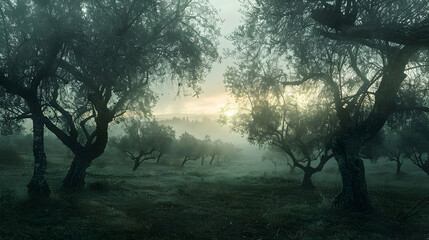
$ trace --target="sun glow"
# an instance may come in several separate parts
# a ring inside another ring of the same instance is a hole
[[[313,106],[319,104],[320,104],[326,100],[324,100],[319,98],[319,90],[317,89],[308,90],[310,89],[304,90],[297,87],[294,88],[291,88],[287,89],[284,95],[288,102],[297,107],[297,109],[304,110],[308,108],[309,106]]]
[[[236,111],[232,109],[228,109],[222,112],[222,114],[223,114],[227,117],[231,117],[235,115],[236,113]]]
[[[155,115],[181,114],[200,115],[218,115],[222,108],[227,102],[227,96],[225,92],[220,94],[210,95],[202,95],[198,98],[186,97],[174,99],[169,101],[165,101],[157,104],[154,110]],[[233,114],[233,112],[230,113]]]

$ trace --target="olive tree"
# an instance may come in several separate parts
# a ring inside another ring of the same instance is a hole
[[[74,12],[77,5],[70,2],[53,3],[48,9],[41,1],[19,1],[0,1],[0,51],[0,93],[2,100],[1,106],[2,110],[3,128],[17,126],[15,120],[21,120],[28,117],[32,119],[34,167],[34,173],[30,182],[27,186],[29,195],[33,197],[48,197],[51,193],[45,179],[45,175],[47,162],[44,150],[44,129],[43,118],[44,102],[43,98],[47,96],[47,91],[50,87],[49,82],[53,78],[58,67],[57,61],[65,52],[65,46],[69,40],[70,34],[66,26],[72,26],[75,20],[73,16],[66,16],[65,11]]]
[[[291,93],[280,83],[273,82],[265,83],[265,79],[255,72],[258,69],[252,65],[248,68],[244,67],[238,68],[230,68],[225,75],[225,82],[227,90],[235,98],[236,106],[236,114],[228,120],[227,117],[222,117],[230,123],[233,130],[247,136],[249,142],[261,146],[266,146],[283,152],[292,160],[293,164],[304,172],[304,176],[302,186],[305,188],[314,188],[310,177],[315,173],[321,171],[328,160],[334,156],[329,153],[331,147],[330,139],[332,131],[332,126],[329,109],[326,107],[326,103],[316,104],[313,106],[299,106],[304,104],[289,96]],[[303,93],[302,97],[311,98],[311,93]],[[312,166],[312,163],[317,161],[316,166]]]
[[[133,119],[127,122],[122,136],[112,139],[113,145],[117,148],[129,158],[134,161],[133,172],[146,160],[155,160],[158,164],[161,158],[169,149],[175,138],[175,132],[171,127],[159,124],[156,120],[146,120],[142,121]]]
[[[261,75],[264,83],[282,83],[286,86],[303,85],[317,89],[325,96],[329,98],[336,115],[338,122],[332,141],[332,150],[339,167],[342,179],[342,191],[334,198],[333,205],[351,210],[365,211],[373,209],[368,194],[364,165],[360,155],[361,147],[376,135],[384,125],[387,119],[396,111],[406,108],[412,110],[428,110],[427,106],[411,105],[404,106],[399,104],[400,94],[406,84],[413,84],[413,80],[420,78],[427,82],[427,52],[425,48],[429,45],[428,13],[429,9],[427,1],[417,0],[394,1],[388,0],[334,0],[309,1],[257,0],[246,2],[248,7],[244,11],[245,18],[243,23],[231,37],[235,44],[235,52],[238,60],[238,66],[253,64],[257,58],[265,67],[258,66],[255,71]],[[274,70],[266,71],[269,66]]]
[[[201,165],[204,165],[204,161],[208,156],[209,158],[210,154],[214,152],[213,147],[214,149],[214,145],[209,135],[206,135],[204,139],[199,141],[199,149],[201,157]]]
[[[412,80],[412,84],[406,82],[398,94],[398,105],[399,105],[398,109],[387,121],[387,129],[385,134],[384,148],[388,150],[389,156],[391,159],[397,163],[397,174],[399,172],[404,160],[409,159],[417,166],[428,173],[428,167],[429,163],[426,163],[425,158],[428,151],[427,147],[429,139],[428,137],[429,131],[428,125],[429,121],[428,115],[425,106],[429,105],[429,95],[426,94],[429,90],[429,86],[424,75]]]
[[[403,160],[403,156],[405,153],[407,148],[404,141],[403,142],[402,134],[397,132],[391,132],[384,135],[384,137],[383,142],[381,146],[381,149],[388,158],[389,161],[395,162],[396,166],[396,171],[395,173],[398,177],[401,173],[401,168],[403,164],[404,158]]]
[[[212,146],[209,153],[210,159],[210,160],[209,164],[212,165],[215,159],[219,160],[219,159],[223,154],[224,151],[223,150],[224,143],[220,140],[216,140],[212,142]]]
[[[402,143],[405,148],[405,156],[415,165],[421,169],[427,174],[429,175],[429,117],[425,114],[417,118],[411,119],[401,132]]]
[[[86,170],[94,160],[104,152],[108,139],[108,126],[114,120],[118,120],[126,113],[148,115],[157,96],[152,87],[167,81],[175,82],[181,94],[188,89],[199,92],[199,84],[217,57],[217,38],[219,30],[216,25],[218,18],[212,6],[205,0],[161,1],[151,0],[101,1],[79,0],[77,1],[44,1],[30,2],[20,1],[16,3],[5,1],[4,6],[23,6],[23,13],[18,20],[22,26],[28,26],[28,30],[11,27],[5,29],[3,36],[14,36],[14,39],[3,37],[5,42],[24,53],[28,51],[37,53],[34,57],[28,58],[37,63],[29,63],[22,61],[23,66],[15,80],[13,70],[19,66],[14,64],[18,59],[6,59],[8,68],[2,68],[0,84],[10,93],[24,98],[29,106],[34,120],[39,115],[39,125],[44,125],[58,137],[75,155],[71,166],[63,182],[63,188],[83,187]],[[38,78],[30,84],[20,85],[18,80],[28,77],[31,72]],[[13,16],[15,11],[3,12],[3,23]],[[31,88],[32,98],[25,93],[27,87]],[[7,56],[10,49],[5,48],[2,57]],[[17,26],[7,23],[3,26]],[[29,45],[34,41],[36,45]]]
[[[196,138],[192,135],[186,132],[181,135],[174,146],[174,150],[173,150],[175,155],[180,158],[183,158],[181,165],[183,167],[187,161],[195,161],[201,158],[202,152],[200,151],[200,147],[201,141]]]
[[[209,136],[206,136],[204,140],[200,140],[200,149],[202,161],[202,166],[203,164],[203,160],[208,157],[210,158],[209,164],[212,165],[215,160],[219,161],[221,159],[226,160],[230,160],[231,158],[235,158],[241,150],[233,144],[231,143],[224,142],[218,139],[214,141],[211,140]]]

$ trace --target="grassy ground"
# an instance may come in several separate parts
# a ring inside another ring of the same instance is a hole
[[[330,201],[339,189],[338,174],[328,166],[324,175],[314,176],[317,189],[313,191],[303,190],[299,187],[299,175],[288,175],[286,170],[281,167],[275,168],[267,163],[259,165],[246,162],[224,163],[213,166],[201,166],[197,163],[191,163],[184,168],[144,163],[137,172],[131,173],[130,169],[131,165],[100,168],[92,167],[87,177],[87,185],[83,190],[75,192],[64,192],[59,190],[59,185],[66,171],[66,166],[59,158],[51,163],[47,177],[53,191],[51,199],[44,202],[35,203],[27,200],[25,194],[25,184],[31,175],[31,169],[17,166],[0,166],[0,239],[152,239],[179,240],[206,239],[210,240],[243,239],[330,239],[334,240],[357,239],[429,239],[429,209],[422,208],[407,219],[401,219],[400,216],[429,194],[429,186],[422,184],[428,180],[427,176],[409,174],[399,180],[375,168],[368,171],[369,186],[373,204],[379,211],[371,214],[347,214],[342,211],[330,209]]]

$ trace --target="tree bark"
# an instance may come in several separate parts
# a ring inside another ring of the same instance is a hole
[[[139,158],[135,158],[137,159],[134,159],[134,165],[132,171],[136,171],[138,167],[139,167],[141,163]]]
[[[429,156],[426,158],[428,158],[422,166],[422,170],[427,174],[429,175]]]
[[[341,132],[334,140],[334,145],[332,149],[335,159],[337,160],[342,179],[342,189],[332,202],[334,206],[350,209],[352,211],[371,211],[374,209],[369,200],[367,186],[365,176],[365,170],[363,162],[359,155],[362,144],[367,142],[377,134],[384,125],[389,116],[395,111],[397,94],[402,83],[406,77],[405,68],[409,61],[410,57],[416,53],[421,47],[416,46],[406,46],[392,52],[388,65],[384,67],[384,71],[382,79],[374,97],[375,99],[373,107],[368,116],[364,121],[357,126],[354,125],[350,115],[342,116],[343,108],[342,102],[337,100],[337,115],[340,120]]]
[[[400,160],[400,158],[399,156],[396,160],[396,176],[399,176],[401,173],[401,168],[402,164]]]
[[[374,210],[369,199],[365,175],[365,170],[363,162],[359,155],[361,145],[358,139],[354,138],[343,139],[337,140],[334,145],[333,150],[336,161],[337,160],[342,179],[342,191],[333,199],[333,206],[361,212]]]
[[[43,118],[44,122],[48,129],[58,137],[75,155],[71,165],[62,185],[63,189],[71,189],[84,187],[85,183],[86,169],[91,165],[92,161],[101,155],[104,151],[108,141],[108,125],[114,117],[108,110],[104,109],[98,112],[98,116],[95,118],[96,126],[95,131],[92,133],[95,134],[95,142],[93,138],[88,139],[84,147],[78,140],[78,133],[74,127],[71,129],[74,129],[73,134],[68,135],[60,128],[53,123],[49,118],[45,117]],[[70,121],[68,126],[74,126],[72,121]]]
[[[187,162],[188,158],[189,157],[185,157],[181,165],[183,167],[186,162]]]
[[[30,181],[27,185],[27,189],[28,195],[32,198],[48,198],[51,192],[45,178],[46,169],[47,165],[46,155],[44,149],[44,125],[41,118],[41,114],[33,113],[33,146],[34,164],[35,162],[33,175]]]
[[[67,174],[64,180],[63,181],[62,188],[65,189],[74,189],[83,187],[85,184],[86,169],[90,166],[93,159],[92,159],[86,154],[76,154],[74,158]]]
[[[212,156],[210,160],[210,164],[211,166],[214,160],[216,155],[212,155]]]
[[[302,187],[305,189],[313,189],[315,188],[312,182],[311,178],[314,173],[313,169],[309,168],[305,168],[304,170],[303,168],[304,174],[304,179],[303,177]]]
[[[158,156],[156,162],[158,165],[160,162],[160,160],[163,155],[162,151]]]

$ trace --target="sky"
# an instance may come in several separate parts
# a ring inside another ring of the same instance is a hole
[[[162,94],[153,111],[155,116],[170,115],[217,115],[222,107],[227,103],[228,99],[223,83],[223,74],[228,66],[232,64],[234,60],[223,57],[223,50],[227,48],[231,48],[232,44],[225,38],[240,24],[240,14],[239,12],[240,4],[239,0],[210,0],[212,5],[219,10],[220,17],[224,20],[221,24],[221,33],[219,51],[222,57],[221,63],[215,62],[212,69],[207,76],[204,83],[201,84],[203,92],[198,97],[186,96],[177,96],[177,90],[172,86],[165,85],[161,87],[158,87]]]

